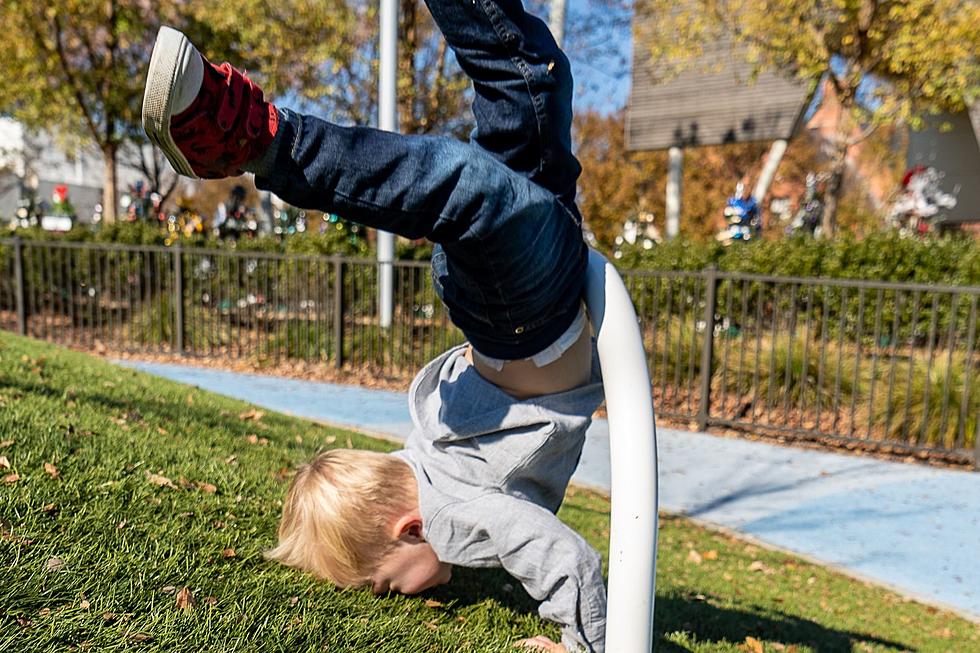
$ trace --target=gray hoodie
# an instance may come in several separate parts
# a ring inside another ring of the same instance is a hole
[[[604,398],[598,361],[593,351],[593,371],[589,384],[568,391],[522,401],[513,398],[482,378],[465,358],[465,344],[446,352],[426,366],[413,381],[408,398],[415,428],[401,451],[394,453],[412,466],[417,478],[424,536],[442,562],[469,567],[502,567],[519,581],[533,598],[541,601],[539,615],[562,626],[562,642],[568,650],[604,651],[606,600],[599,555],[585,540],[555,516],[581,453],[591,415]]]

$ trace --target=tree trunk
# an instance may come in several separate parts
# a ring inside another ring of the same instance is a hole
[[[827,185],[824,200],[824,209],[821,227],[822,237],[831,238],[835,236],[837,229],[837,213],[840,199],[843,189],[843,181],[846,165],[848,146],[842,139],[836,146],[832,162],[830,179]]]
[[[103,220],[108,223],[112,223],[116,221],[118,204],[117,197],[117,146],[111,144],[103,148],[104,170],[103,203]]]

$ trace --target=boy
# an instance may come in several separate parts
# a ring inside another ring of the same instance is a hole
[[[348,128],[272,106],[253,82],[228,64],[214,66],[178,31],[162,27],[154,48],[144,97],[143,122],[147,133],[181,174],[213,178],[254,172],[257,187],[272,191],[293,205],[337,213],[369,226],[435,242],[432,279],[452,318],[470,342],[435,359],[415,378],[410,395],[416,429],[403,451],[372,463],[361,454],[328,452],[299,474],[290,490],[275,557],[345,585],[371,584],[374,590],[413,593],[448,579],[449,564],[504,567],[542,602],[541,614],[562,624],[564,648],[540,637],[526,643],[551,650],[603,650],[605,595],[596,552],[554,516],[581,451],[585,429],[602,396],[582,299],[588,255],[574,198],[580,167],[570,150],[572,84],[568,62],[543,23],[525,12],[520,0],[426,0],[432,16],[474,84],[476,129],[470,144],[444,138],[406,136],[357,127]],[[356,530],[360,544],[345,554],[339,543]],[[356,504],[364,508],[356,517],[344,518]]]

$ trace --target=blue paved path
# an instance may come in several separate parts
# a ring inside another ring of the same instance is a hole
[[[952,608],[980,622],[980,473],[952,471],[779,446],[662,428],[658,430],[661,482],[661,508],[725,527],[893,587],[906,594]],[[281,412],[400,439],[412,429],[405,394],[266,376],[241,374],[186,366],[128,362],[123,364]],[[606,420],[596,420],[590,431],[575,482],[604,490],[609,488],[608,431]]]

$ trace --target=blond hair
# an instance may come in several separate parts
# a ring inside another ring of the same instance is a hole
[[[308,572],[342,587],[362,586],[369,583],[371,575],[395,541],[388,530],[401,514],[417,506],[417,490],[414,475],[407,463],[392,455],[360,450],[338,449],[321,453],[310,463],[299,468],[289,487],[278,532],[279,545],[266,553],[266,557]]]

